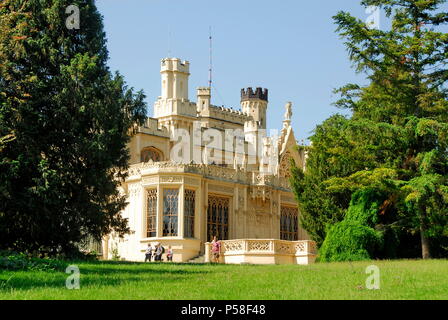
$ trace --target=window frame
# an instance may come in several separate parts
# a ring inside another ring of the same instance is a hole
[[[299,241],[299,212],[297,207],[285,205],[281,205],[280,210],[280,239],[287,241]],[[284,209],[289,210],[288,214],[284,215]],[[294,214],[290,213],[294,210]],[[291,225],[291,222],[295,222]],[[287,229],[288,225],[290,229]],[[284,224],[284,219],[286,220]],[[289,219],[291,221],[286,221]],[[285,227],[286,223],[286,229]]]
[[[156,238],[158,235],[158,201],[159,193],[157,188],[148,188],[146,189],[145,190],[145,237],[148,238]],[[149,206],[149,197],[151,192],[155,192],[155,195],[152,196],[156,198],[152,200],[153,202],[153,212],[154,214],[150,216]],[[150,217],[154,219],[153,223],[153,227],[150,231]],[[150,236],[152,235],[149,233],[154,233],[154,236]]]
[[[162,197],[161,200],[162,204],[161,213],[161,237],[179,237],[179,229],[180,223],[179,219],[180,215],[179,213],[180,209],[180,200],[179,196],[181,195],[181,189],[178,187],[169,187],[165,187],[161,188]],[[176,191],[177,200],[175,212],[171,211],[170,210],[171,214],[167,215],[165,213],[165,208],[166,208],[165,204],[166,198],[165,200],[165,195],[167,191]],[[167,216],[170,224],[173,217],[175,217],[175,227],[171,227],[171,232],[165,233],[165,220]]]
[[[196,228],[195,229],[196,217],[196,198],[197,192],[194,188],[190,188],[186,187],[184,189],[183,198],[184,196],[183,203],[183,237],[186,238],[193,239],[195,238],[195,234]],[[189,203],[187,200],[187,193],[189,192],[193,192],[192,207],[189,208],[190,210],[187,210],[187,203]],[[189,225],[191,230],[190,229],[191,233],[190,235],[187,231],[187,226]],[[187,216],[187,211],[189,211],[192,209],[192,214],[191,214]],[[188,220],[191,220],[190,224],[186,224]]]

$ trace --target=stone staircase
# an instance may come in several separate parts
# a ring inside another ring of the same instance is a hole
[[[188,263],[194,263],[201,264],[205,263],[205,255],[200,255],[194,258],[189,260]]]

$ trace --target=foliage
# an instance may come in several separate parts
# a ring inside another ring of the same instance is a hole
[[[121,236],[128,232],[127,220],[121,217],[120,212],[126,205],[125,199],[117,189],[126,175],[129,157],[127,147],[134,123],[142,121],[145,111],[144,94],[128,89],[122,77],[118,74],[112,75],[107,65],[108,55],[101,17],[96,8],[93,0],[3,0],[0,5],[0,248],[12,249],[22,252],[39,252],[53,255],[76,251],[78,243],[88,236],[100,239],[105,234],[115,231]],[[80,29],[69,30],[65,23],[68,16],[65,12],[69,5],[79,6],[81,21]]]
[[[121,257],[119,254],[118,247],[114,247],[111,252],[112,252],[112,260],[114,261],[118,261],[122,258]]]
[[[344,175],[354,171],[353,163],[343,161],[336,161],[337,149],[348,141],[341,134],[341,129],[347,124],[347,119],[342,116],[336,115],[317,127],[312,138],[313,146],[304,152],[308,152],[307,165],[307,170],[304,172],[293,164],[290,182],[298,202],[301,214],[300,216],[301,224],[307,231],[312,238],[320,246],[324,240],[326,232],[325,228],[327,224],[332,224],[342,220],[343,217],[350,201],[350,194],[346,192],[337,194],[329,192],[324,184],[327,179],[333,176]],[[339,147],[334,143],[336,140],[340,143]]]
[[[448,23],[448,13],[439,10],[445,0],[362,0],[363,6],[380,6],[392,21],[391,30],[371,29],[362,21],[345,12],[338,13],[334,18],[338,26],[337,30],[345,42],[350,58],[357,72],[364,73],[369,79],[369,85],[349,84],[337,90],[341,97],[334,105],[351,111],[351,117],[334,116],[318,126],[311,140],[313,144],[308,153],[307,171],[293,170],[294,189],[304,216],[304,227],[319,242],[326,234],[323,227],[327,222],[342,221],[348,206],[347,196],[362,188],[371,188],[388,194],[380,208],[387,221],[385,227],[401,230],[395,234],[404,239],[409,235],[421,237],[421,255],[425,258],[435,255],[447,255],[448,202],[447,192],[448,154],[447,126],[448,120],[447,83],[448,35],[440,30]],[[320,212],[315,208],[318,202],[324,203],[324,218],[320,217]],[[309,193],[320,197],[313,200]],[[330,201],[336,208],[326,205]],[[307,186],[306,182],[316,182]]]
[[[375,224],[379,221],[379,217],[378,212],[384,196],[376,191],[372,189],[370,190],[360,190],[354,193],[348,210],[344,220],[328,227],[327,235],[323,244],[319,252],[319,260],[325,262],[367,260],[374,258],[380,249],[383,243],[383,237],[382,233],[374,229]]]
[[[51,259],[47,258],[43,259],[41,258],[31,257],[23,253],[17,253],[4,251],[0,251],[0,270],[17,270],[40,271],[64,271],[66,267],[67,263],[60,260]]]

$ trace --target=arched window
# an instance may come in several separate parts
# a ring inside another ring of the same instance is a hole
[[[158,162],[162,161],[162,153],[158,150],[154,148],[150,147],[151,148],[146,148],[141,151],[141,162],[150,162],[148,161]]]
[[[282,240],[295,241],[299,240],[298,237],[298,209],[293,207],[281,206],[280,231],[280,239]]]

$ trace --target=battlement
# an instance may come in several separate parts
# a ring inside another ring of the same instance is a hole
[[[161,72],[168,71],[176,72],[180,72],[189,74],[189,69],[190,63],[187,61],[182,61],[181,59],[175,58],[166,58],[161,60]]]
[[[255,93],[253,89],[254,88],[249,87],[249,88],[241,90],[241,101],[245,101],[255,99],[266,101],[268,101],[268,89],[264,89],[264,90],[260,87],[256,88]]]
[[[198,87],[197,90],[197,95],[200,96],[209,96],[211,95],[211,91],[210,87]]]

